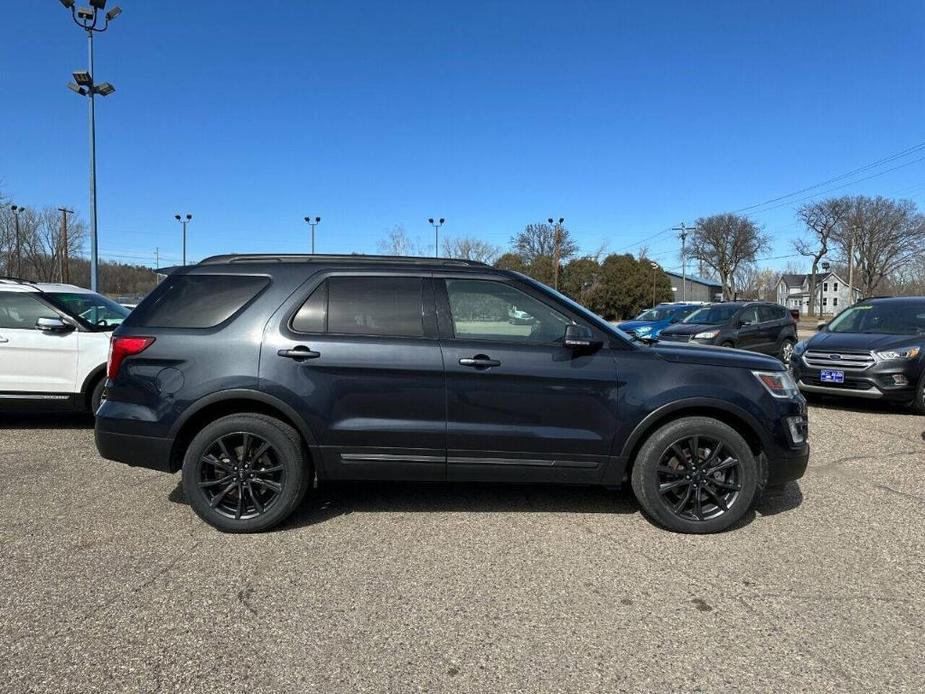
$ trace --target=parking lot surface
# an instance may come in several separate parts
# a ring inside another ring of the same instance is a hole
[[[98,458],[87,420],[56,417],[0,420],[3,519],[0,535],[0,690],[5,691],[470,691],[775,690],[779,691],[924,690],[921,648],[925,640],[925,419],[869,404],[845,409],[829,403],[811,407],[812,460],[805,479],[769,493],[741,528],[715,536],[677,536],[650,526],[629,493],[579,488],[370,484],[327,487],[316,491],[282,530],[253,536],[222,535],[201,523],[184,502],[178,477],[111,463]]]

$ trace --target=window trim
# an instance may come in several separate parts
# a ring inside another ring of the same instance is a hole
[[[293,295],[296,299],[293,305],[285,314],[282,321],[282,326],[289,336],[298,339],[305,337],[349,339],[356,338],[386,340],[433,340],[438,337],[437,333],[431,273],[427,272],[404,272],[360,271],[345,269],[318,272],[307,280]],[[422,336],[330,332],[328,328],[330,293],[328,289],[325,304],[325,319],[323,332],[309,332],[296,330],[293,326],[294,319],[305,302],[322,284],[335,277],[365,277],[404,278],[420,279],[422,283]]]
[[[561,342],[533,342],[518,340],[481,339],[475,336],[456,336],[450,306],[446,282],[450,280],[464,280],[493,282],[510,286],[526,295],[564,315],[578,325],[582,325],[591,329],[594,335],[606,345],[611,345],[614,339],[611,335],[603,334],[596,326],[588,324],[583,318],[566,306],[554,301],[554,297],[547,296],[537,291],[531,285],[503,276],[487,276],[483,274],[469,274],[442,273],[434,275],[435,292],[440,339],[464,342],[472,342],[489,345],[510,346],[522,348],[526,346],[547,348],[552,347],[563,348]]]

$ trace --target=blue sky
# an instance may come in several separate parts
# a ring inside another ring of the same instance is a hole
[[[480,1],[150,1],[120,0],[124,12],[97,41],[97,80],[115,83],[117,93],[97,103],[100,250],[104,256],[152,263],[156,246],[167,261],[179,258],[177,212],[193,214],[188,252],[192,259],[224,251],[307,251],[306,214],[319,215],[318,252],[376,252],[376,241],[398,224],[424,244],[433,243],[427,217],[445,216],[447,235],[475,235],[502,246],[524,224],[562,214],[583,249],[635,250],[645,242],[666,266],[678,265],[675,237],[664,229],[703,215],[743,208],[819,182],[925,141],[925,2],[754,2]],[[10,3],[0,53],[4,145],[0,154],[0,189],[20,205],[69,204],[85,215],[87,206],[86,103],[64,87],[72,71],[86,65],[86,41],[57,0]],[[833,192],[906,196],[925,204],[925,152],[850,177],[876,176]],[[797,233],[792,204],[756,210],[754,216],[775,238],[774,256],[790,254],[789,240]]]

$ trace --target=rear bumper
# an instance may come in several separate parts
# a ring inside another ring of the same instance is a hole
[[[95,430],[95,442],[100,455],[106,459],[134,466],[147,468],[165,472],[172,472],[170,461],[172,440],[164,438],[121,433],[107,430],[104,420],[97,419]]]

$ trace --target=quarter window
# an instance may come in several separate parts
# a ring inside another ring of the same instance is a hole
[[[12,292],[0,293],[0,328],[7,329],[34,329],[38,318],[52,318],[59,317],[57,313],[38,300],[26,293]]]
[[[566,326],[573,323],[568,317],[544,303],[506,283],[486,280],[446,280],[451,315],[456,338],[528,343],[552,343],[564,336]]]

